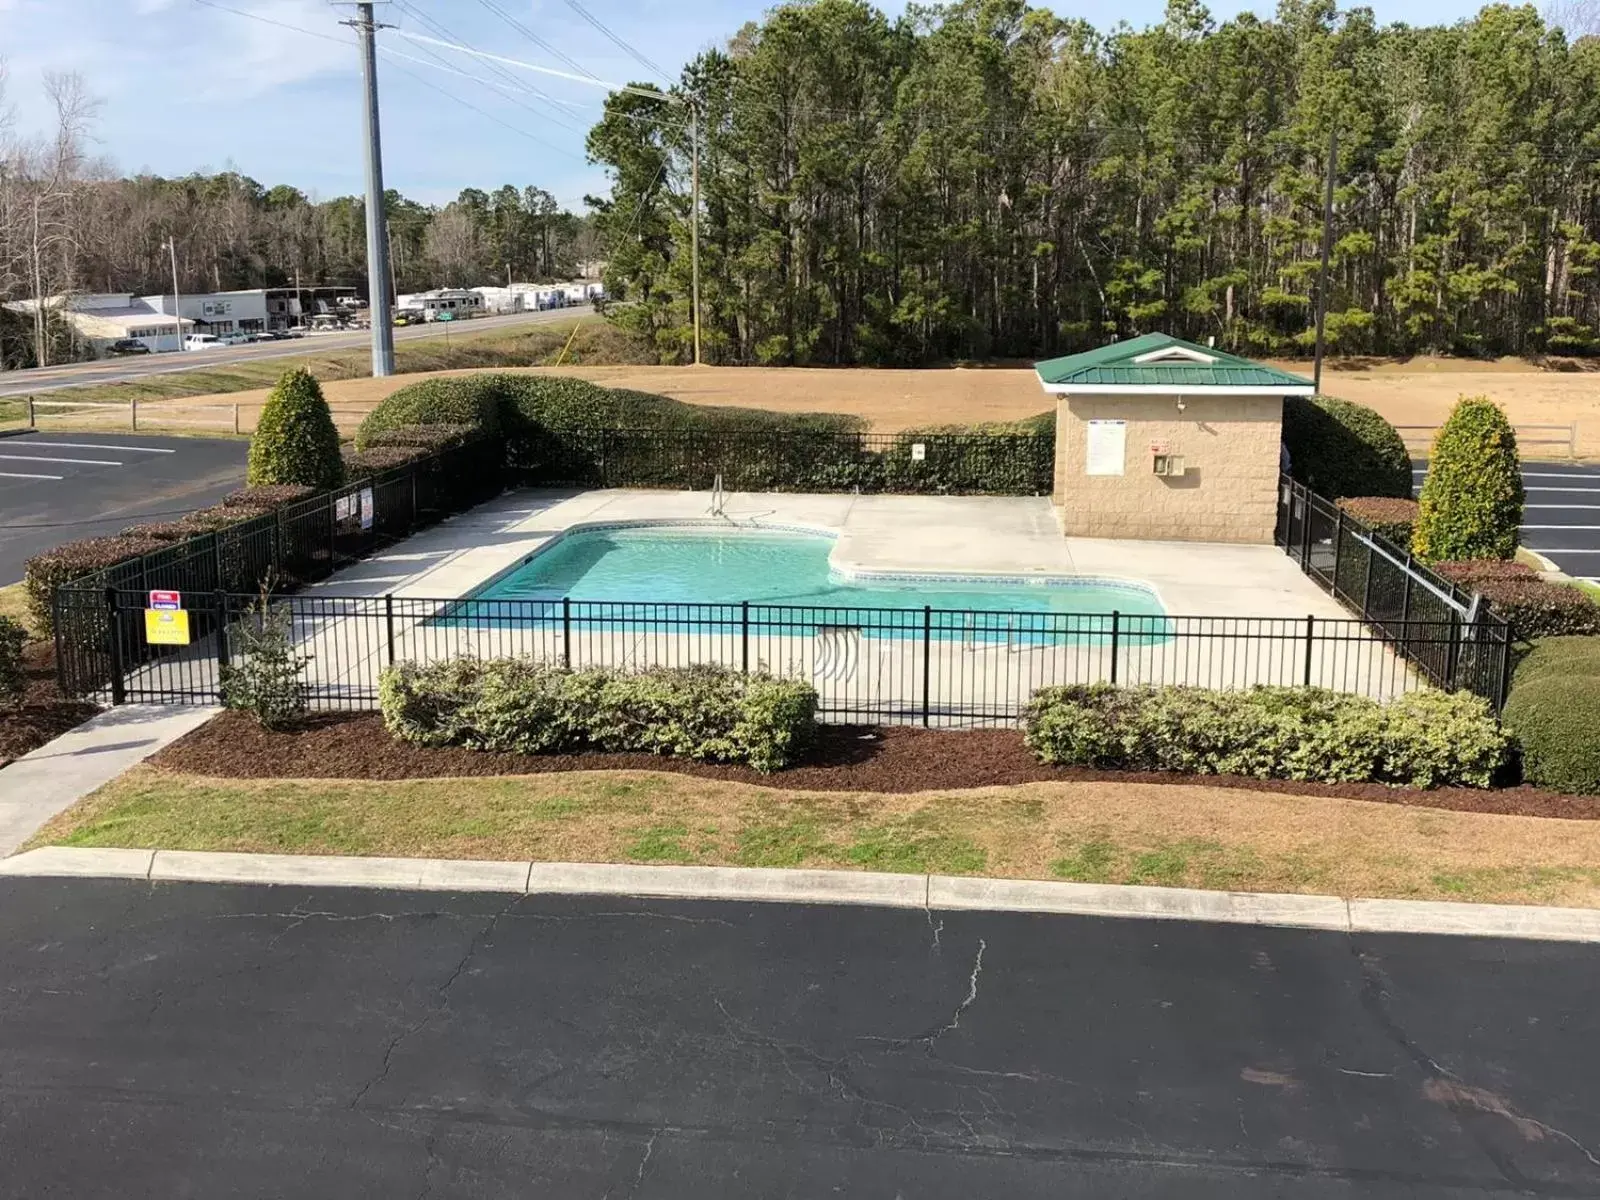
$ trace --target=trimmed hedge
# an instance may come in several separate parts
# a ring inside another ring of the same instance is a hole
[[[256,509],[273,509],[309,498],[317,493],[317,488],[301,484],[263,484],[244,487],[226,495],[221,502],[223,508],[242,507]]]
[[[1370,407],[1319,395],[1311,398],[1291,397],[1284,400],[1283,439],[1289,449],[1292,478],[1329,498],[1362,497],[1411,498],[1413,485],[1411,460],[1403,440],[1395,427]]]
[[[8,617],[0,617],[0,708],[13,707],[21,702],[26,688],[26,674],[23,664],[23,652],[27,639],[27,632],[20,623]]]
[[[1384,538],[1403,550],[1408,549],[1411,544],[1418,507],[1414,500],[1389,497],[1363,497],[1346,497],[1337,501],[1338,507],[1367,526],[1373,533]]]
[[[1419,496],[1419,514],[1412,545],[1413,552],[1426,562],[1484,559],[1511,559],[1516,552],[1525,496],[1514,432],[1503,410],[1485,396],[1461,399],[1435,439],[1425,480]]]
[[[339,436],[317,380],[304,367],[287,370],[270,392],[252,436],[248,458],[247,479],[250,485],[303,485],[322,490],[337,487],[344,481]]]
[[[704,666],[625,673],[595,669],[574,672],[534,660],[457,658],[425,666],[403,662],[386,669],[380,677],[379,697],[386,728],[399,740],[426,747],[453,746],[524,754],[567,753],[585,749],[647,753],[746,764],[766,773],[788,766],[814,737],[818,697],[814,689],[802,681]]]
[[[420,447],[388,446],[375,446],[363,451],[347,451],[344,456],[346,479],[352,481],[367,478],[426,457],[429,451]]]
[[[381,435],[409,427],[445,425],[473,429],[491,437],[500,435],[500,413],[509,400],[522,377],[505,373],[491,372],[430,378],[400,388],[378,404],[359,426],[355,439],[358,450],[366,450]]]
[[[1536,580],[1484,580],[1473,585],[1490,603],[1494,611],[1508,621],[1519,638],[1528,640],[1567,635],[1600,635],[1600,606],[1581,590],[1568,584]]]
[[[1600,675],[1551,674],[1518,681],[1504,708],[1502,721],[1521,747],[1523,781],[1542,787],[1579,794],[1600,794]]]
[[[1121,689],[1104,684],[1041,689],[1028,710],[1026,742],[1044,762],[1058,765],[1337,782],[1375,781],[1426,788],[1450,785],[1489,787],[1509,747],[1486,700],[1470,694],[1418,690],[1383,705],[1368,698],[1313,688],[1258,687],[1245,691],[1223,691],[1171,686]]]
[[[1518,662],[1513,679],[1513,688],[1547,677],[1560,676],[1600,676],[1600,636],[1559,636],[1539,640]]]
[[[435,453],[462,445],[479,435],[479,428],[469,425],[439,424],[435,425],[405,425],[378,432],[371,437],[361,449],[380,448],[416,448]]]
[[[57,588],[74,580],[97,573],[128,559],[162,548],[170,543],[146,537],[121,535],[68,542],[28,559],[25,568],[25,585],[29,614],[34,628],[45,638],[53,634],[53,596]]]
[[[1475,559],[1462,561],[1445,561],[1432,564],[1432,569],[1445,578],[1463,587],[1472,587],[1488,583],[1511,582],[1529,582],[1541,580],[1539,572],[1523,563],[1508,559]]]

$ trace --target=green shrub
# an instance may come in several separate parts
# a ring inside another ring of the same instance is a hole
[[[247,478],[250,485],[302,485],[321,490],[338,487],[344,480],[337,430],[317,380],[302,367],[285,372],[268,396],[250,443]]]
[[[400,388],[378,404],[359,426],[355,440],[358,449],[364,450],[375,443],[378,436],[406,427],[447,425],[472,428],[489,437],[499,436],[501,428],[501,414],[524,377],[501,372],[488,372],[430,378]]]
[[[1368,698],[1312,688],[1257,687],[1243,692],[1179,687],[1118,688],[1096,685],[1043,689],[1035,695],[1028,712],[1027,743],[1048,764],[1337,782],[1374,781],[1425,788],[1454,784],[1487,788],[1506,755],[1506,742],[1486,701],[1466,693],[1417,692],[1383,705]]]
[[[603,670],[572,671],[532,660],[481,660],[461,658],[424,666],[403,662],[387,669],[380,678],[380,703],[387,729],[398,739],[422,746],[450,746],[528,754],[570,752],[584,749],[637,752],[747,764],[766,773],[789,765],[814,736],[817,695],[807,683],[760,674],[748,675],[710,666],[625,673]]]
[[[1349,497],[1338,500],[1339,508],[1368,527],[1373,533],[1384,538],[1402,550],[1408,550],[1411,544],[1418,507],[1414,500],[1389,497]]]
[[[1460,400],[1437,436],[1431,451],[1428,472],[1419,496],[1419,515],[1412,546],[1414,553],[1424,561],[1509,559],[1515,556],[1524,503],[1524,492],[1514,432],[1502,409],[1484,396]]]
[[[21,703],[26,687],[26,674],[23,663],[23,651],[27,641],[27,633],[22,624],[8,617],[0,617],[0,708],[11,708]]]
[[[344,456],[346,478],[351,481],[367,478],[427,457],[429,450],[418,447],[376,445],[365,450],[346,452]]]
[[[1600,676],[1600,637],[1591,636],[1561,636],[1545,638],[1536,642],[1517,664],[1513,678],[1513,688],[1547,677],[1556,676]]]
[[[46,638],[53,633],[53,599],[56,589],[63,585],[98,573],[117,564],[164,547],[167,543],[149,538],[124,536],[87,539],[63,544],[29,559],[25,567],[25,585],[29,616],[34,629]]]
[[[263,727],[272,730],[290,727],[306,713],[308,695],[303,673],[309,658],[298,653],[294,642],[291,610],[287,604],[272,604],[266,589],[246,619],[231,627],[229,634],[231,661],[220,669],[222,700],[226,708],[251,712]]]
[[[435,452],[461,445],[483,435],[481,430],[472,425],[439,424],[435,425],[403,425],[375,433],[362,448],[413,448],[431,452]]]
[[[937,427],[901,432],[884,456],[884,491],[923,494],[980,495],[1048,495],[1053,491],[1056,447],[1053,434],[1025,433],[1016,428],[997,424],[967,428]],[[921,442],[925,454],[920,461],[913,456],[913,447]]]
[[[1289,397],[1284,401],[1283,438],[1290,452],[1292,477],[1328,498],[1361,497],[1411,498],[1413,484],[1411,459],[1399,432],[1372,408],[1320,395],[1312,398]]]
[[[1524,781],[1541,787],[1578,794],[1600,794],[1600,697],[1600,675],[1550,675],[1518,680],[1503,710],[1504,725],[1520,745]]]
[[[1600,635],[1600,606],[1581,590],[1568,584],[1535,580],[1488,580],[1473,585],[1489,602],[1494,611],[1509,622],[1518,638],[1528,640],[1568,635]]]

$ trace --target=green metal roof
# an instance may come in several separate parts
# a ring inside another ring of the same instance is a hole
[[[1081,353],[1036,363],[1035,370],[1046,387],[1088,391],[1133,388],[1283,388],[1286,394],[1310,393],[1312,381],[1214,348],[1200,346],[1165,334],[1150,333]]]

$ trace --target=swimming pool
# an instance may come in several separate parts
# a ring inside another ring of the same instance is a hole
[[[657,624],[671,606],[755,606],[763,623],[780,622],[800,632],[825,620],[792,609],[860,610],[851,618],[871,636],[921,635],[925,608],[937,611],[939,636],[1016,637],[1094,637],[1108,632],[1113,611],[1129,620],[1121,627],[1134,636],[1165,636],[1164,608],[1153,590],[1135,583],[1095,579],[888,575],[844,577],[830,568],[833,538],[801,532],[645,527],[576,530],[469,596],[445,618],[453,623],[536,623],[561,613],[563,600],[583,607],[582,618]],[[700,620],[721,623],[729,615],[707,609]]]

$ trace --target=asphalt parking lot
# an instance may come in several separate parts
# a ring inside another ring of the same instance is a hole
[[[38,433],[0,438],[0,585],[21,580],[27,558],[62,542],[115,533],[130,524],[171,519],[213,503],[244,482],[248,444],[243,440],[98,434]]]
[[[1526,496],[1522,544],[1554,562],[1563,572],[1577,578],[1600,582],[1600,466],[1551,462],[1527,462],[1522,472]],[[1425,462],[1413,466],[1414,481],[1419,490],[1427,472]]]

